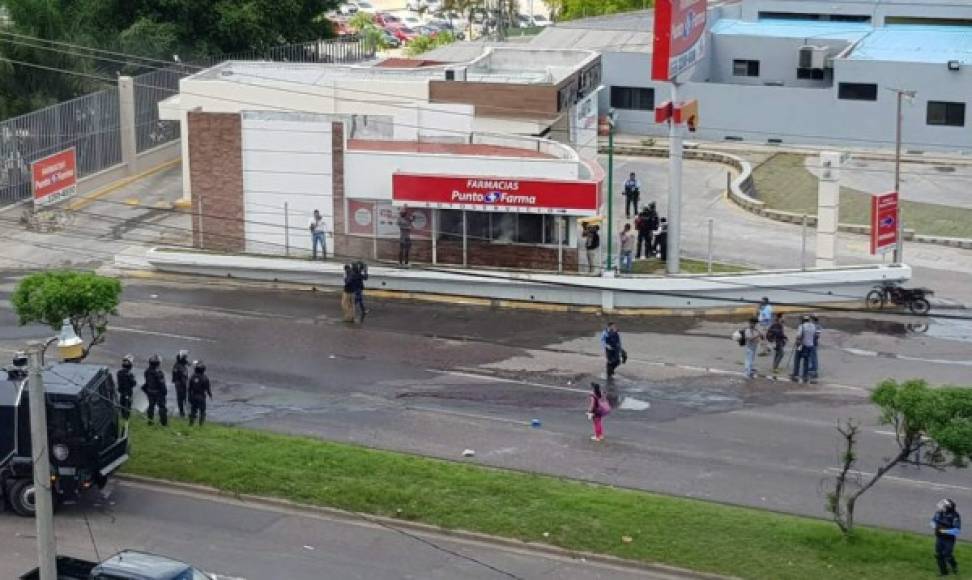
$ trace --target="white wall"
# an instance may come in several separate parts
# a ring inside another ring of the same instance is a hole
[[[576,180],[579,176],[579,164],[575,161],[567,161],[552,159],[518,159],[494,157],[439,155],[361,151],[348,150],[345,154],[345,175],[346,197],[351,198],[392,200],[392,175],[397,171],[441,175],[462,175],[527,179],[534,178]]]
[[[286,242],[284,204],[288,205],[289,223],[289,243],[292,249],[310,251],[311,241],[307,226],[314,209],[320,210],[329,232],[333,232],[331,118],[319,115],[290,113],[248,112],[242,115],[242,141],[243,179],[246,214],[246,251],[284,254]],[[333,247],[333,240],[328,238],[329,252]]]

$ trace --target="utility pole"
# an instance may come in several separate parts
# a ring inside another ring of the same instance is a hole
[[[896,144],[894,178],[894,190],[898,195],[898,214],[896,219],[897,235],[897,242],[893,256],[893,262],[898,264],[902,263],[903,257],[903,226],[901,212],[900,173],[902,138],[902,99],[906,97],[910,100],[916,96],[916,90],[889,89],[896,93]]]
[[[678,82],[676,78],[671,78],[671,99],[673,116],[669,121],[669,159],[670,163],[669,174],[670,183],[668,209],[668,228],[666,266],[666,273],[671,274],[678,274],[680,270],[681,198],[683,145],[681,130],[674,117],[674,107],[678,107]]]
[[[608,186],[607,184],[608,212],[606,229],[607,237],[607,255],[606,272],[612,272],[612,254],[613,232],[613,167],[614,145],[614,132],[615,130],[614,109],[610,109],[608,113],[609,134],[608,149],[608,169],[607,174]]]
[[[29,366],[29,399],[31,430],[31,442],[34,483],[35,514],[40,580],[57,580],[56,557],[56,543],[53,521],[53,500],[51,490],[51,470],[49,461],[46,408],[46,398],[42,376],[43,355],[47,345],[36,340],[28,344]]]

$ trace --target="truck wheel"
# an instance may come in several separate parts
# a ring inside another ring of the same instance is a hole
[[[22,479],[14,482],[8,490],[8,495],[11,506],[14,512],[23,517],[33,517],[36,510],[33,481],[28,479]]]

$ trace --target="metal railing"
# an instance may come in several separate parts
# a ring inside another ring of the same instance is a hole
[[[179,92],[179,79],[226,60],[261,60],[306,63],[354,63],[374,58],[375,50],[366,48],[359,40],[326,40],[308,42],[202,59],[191,64],[178,63],[133,77],[135,118],[123,122],[120,118],[118,88],[110,88],[0,122],[0,206],[31,197],[30,165],[36,160],[72,147],[76,148],[79,180],[122,163],[121,132],[123,125],[134,124],[136,136],[136,152],[140,153],[180,138],[179,123],[159,120],[158,103]]]
[[[36,160],[72,147],[76,148],[78,177],[82,178],[119,163],[122,159],[118,92],[117,88],[111,88],[41,109],[0,123],[0,204],[11,203],[31,196],[30,164]]]

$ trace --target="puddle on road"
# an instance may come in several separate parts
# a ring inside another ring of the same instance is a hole
[[[651,405],[649,402],[640,400],[633,397],[623,397],[621,404],[620,409],[624,410],[641,411],[650,409]]]
[[[972,319],[968,320],[948,319],[931,319],[927,325],[927,330],[923,333],[927,336],[939,339],[972,343]]]

